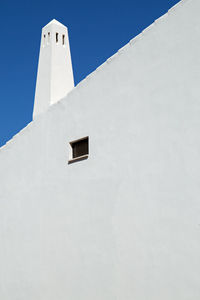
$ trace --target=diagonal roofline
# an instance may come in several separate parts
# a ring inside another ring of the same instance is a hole
[[[70,92],[56,103],[51,105],[44,113],[42,113],[29,123],[28,123],[26,127],[25,127],[17,133],[9,140],[3,145],[0,147],[0,151],[3,150],[7,149],[8,145],[10,146],[10,143],[14,142],[18,136],[20,136],[26,132],[26,130],[30,130],[29,126],[31,126],[46,113],[50,112],[55,106],[60,104],[64,101],[71,95],[78,90],[87,83],[88,80],[98,72],[102,70],[106,65],[111,63],[113,61],[129,47],[133,47],[137,41],[142,39],[142,38],[146,36],[146,32],[147,34],[154,25],[158,26],[160,21],[165,18],[167,18],[173,13],[184,6],[187,2],[191,2],[195,0],[182,0],[170,8],[167,12],[158,18],[151,24],[143,30],[143,31],[133,38],[113,55],[110,57],[102,64],[98,67],[75,86],[71,92]],[[58,24],[65,27],[65,26],[58,21],[54,19],[48,23],[45,27],[51,24]]]

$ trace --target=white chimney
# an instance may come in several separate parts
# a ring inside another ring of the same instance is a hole
[[[33,120],[37,115],[47,110],[49,106],[55,103],[68,94],[74,87],[74,83],[70,51],[67,27],[55,20],[53,20],[45,26],[42,30],[41,42],[38,69],[36,87],[33,116]]]

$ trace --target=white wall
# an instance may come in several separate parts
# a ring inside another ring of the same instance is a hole
[[[0,151],[0,299],[9,300],[33,300],[37,299],[46,300],[117,300],[173,300],[200,300],[200,294],[200,181],[200,87],[199,83],[200,71],[200,4],[199,0],[184,1],[137,38],[85,80],[65,98],[39,117]],[[87,160],[68,165],[69,142],[88,135],[90,139],[90,154]]]

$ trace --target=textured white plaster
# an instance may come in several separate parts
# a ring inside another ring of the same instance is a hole
[[[134,300],[200,300],[200,294],[200,170],[200,54],[200,20],[199,16],[200,6],[199,0],[193,0],[177,6],[170,15],[139,38],[136,43],[129,43],[124,51],[109,63],[105,63],[64,98],[35,120],[10,143],[0,150],[0,299],[7,300],[19,299],[24,300],[67,300]],[[89,135],[90,143],[90,151],[88,160],[68,165],[69,149],[69,142]]]

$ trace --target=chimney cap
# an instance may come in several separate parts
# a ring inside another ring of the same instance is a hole
[[[43,27],[44,28],[51,25],[57,25],[62,27],[67,28],[67,27],[55,19],[54,19],[52,20],[48,23],[48,24]]]

